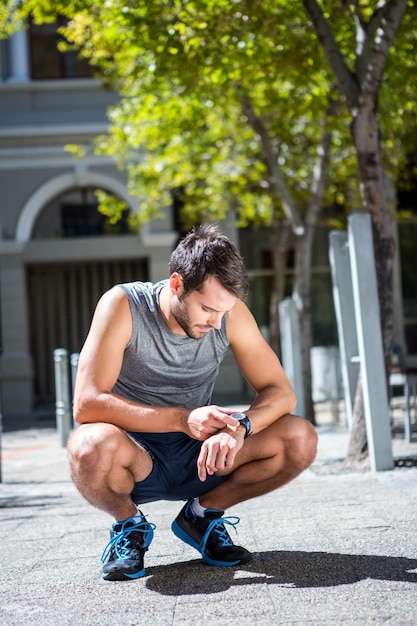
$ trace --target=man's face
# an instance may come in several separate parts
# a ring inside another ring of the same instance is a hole
[[[215,278],[210,277],[205,281],[202,291],[192,291],[188,295],[176,297],[172,300],[171,308],[171,312],[177,323],[188,336],[195,339],[202,339],[212,328],[220,329],[222,320],[224,314],[232,309],[238,299],[225,289],[222,286]]]

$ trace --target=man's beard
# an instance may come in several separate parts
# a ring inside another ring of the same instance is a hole
[[[207,333],[198,330],[198,326],[193,325],[191,319],[189,315],[187,306],[185,298],[178,298],[177,302],[172,306],[171,311],[174,318],[178,324],[186,334],[189,337],[193,339],[202,339]]]

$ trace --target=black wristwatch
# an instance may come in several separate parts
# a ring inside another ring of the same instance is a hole
[[[245,413],[241,412],[236,412],[231,414],[231,418],[232,417],[240,422],[240,424],[244,425],[246,430],[245,435],[245,439],[251,432],[251,423],[248,417]]]

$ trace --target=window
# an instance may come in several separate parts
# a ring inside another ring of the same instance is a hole
[[[31,78],[35,80],[40,79],[61,79],[89,77],[92,75],[91,68],[86,60],[78,58],[76,52],[72,52],[62,53],[58,51],[57,46],[58,42],[64,38],[57,32],[59,27],[65,25],[65,20],[62,18],[54,23],[37,25],[30,21],[28,33],[31,67]]]
[[[112,224],[108,217],[99,212],[94,188],[83,187],[68,191],[51,201],[44,209],[38,219],[34,229],[33,238],[38,239],[80,237],[129,234],[133,232],[129,222],[129,210],[124,211],[120,219],[117,223]]]

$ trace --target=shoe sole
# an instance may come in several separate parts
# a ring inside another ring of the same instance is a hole
[[[197,550],[203,558],[204,562],[209,565],[223,567],[229,567],[237,565],[247,561],[239,559],[235,561],[229,562],[221,561],[217,561],[212,559],[208,556],[197,542],[180,527],[175,519],[171,526],[173,533],[181,540]]]
[[[132,580],[140,578],[145,575],[145,569],[143,569],[138,572],[130,574],[114,571],[116,572],[110,572],[106,574],[104,572],[102,575],[102,579],[110,581],[119,581]]]

